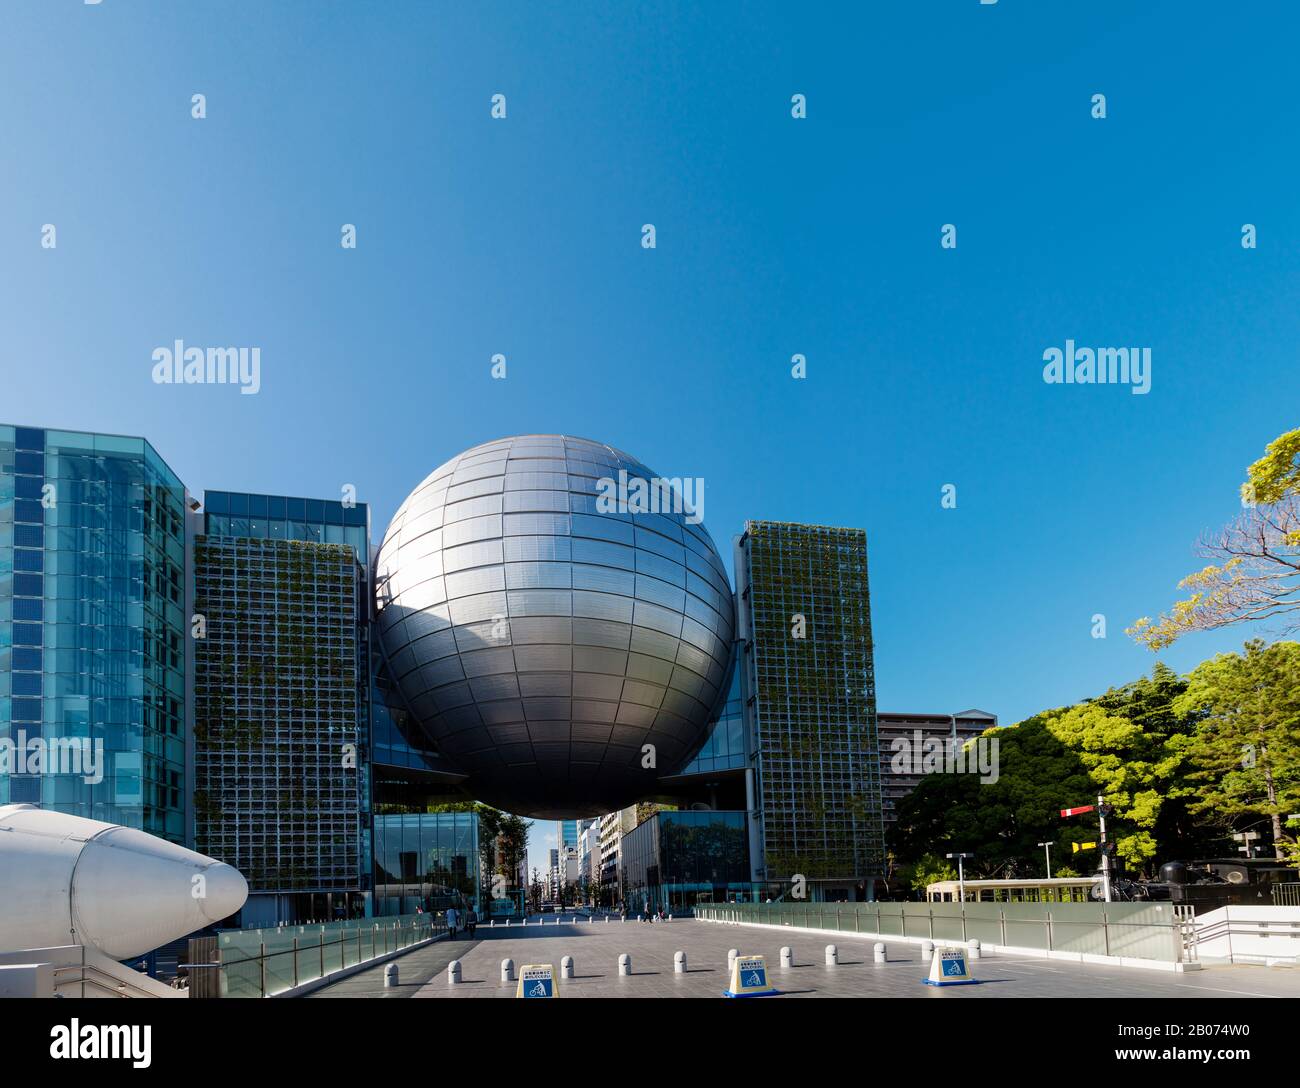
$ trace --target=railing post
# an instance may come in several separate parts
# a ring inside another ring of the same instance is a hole
[[[1053,918],[1050,908],[1046,913],[1046,937],[1047,951],[1050,953],[1053,949]]]
[[[929,922],[929,937],[932,941],[935,935],[934,928],[934,914],[933,909],[931,906],[927,911]]]
[[[1001,940],[1003,946],[1007,945],[1006,925],[1005,908],[999,906],[999,917]]]
[[[266,946],[264,941],[259,944],[260,992],[260,996],[264,998],[267,996],[266,975]]]
[[[320,941],[319,945],[320,973],[319,978],[325,978],[325,934],[323,929],[319,932]]]
[[[1109,957],[1111,953],[1110,948],[1109,925],[1108,912],[1103,907],[1102,917],[1104,941],[1105,955]]]
[[[967,930],[967,919],[964,900],[961,907],[961,929],[963,942],[968,941]]]
[[[299,941],[297,935],[292,939],[293,971],[294,987],[299,986],[299,967],[298,963]]]

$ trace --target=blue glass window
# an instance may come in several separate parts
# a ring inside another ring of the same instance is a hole
[[[20,450],[36,450],[43,451],[45,444],[45,433],[43,429],[17,427],[15,431],[15,449]]]
[[[43,597],[43,577],[38,574],[20,573],[15,575],[14,582],[14,595],[21,597]]]
[[[42,718],[42,700],[38,698],[13,698],[12,703],[12,721],[17,722],[40,722]]]
[[[312,522],[321,523],[325,521],[324,510],[324,503],[322,500],[306,499],[306,515],[305,520]]]
[[[15,472],[27,475],[44,476],[44,457],[42,453],[23,451],[18,451],[15,455]]]
[[[256,519],[265,520],[268,516],[267,511],[268,505],[267,496],[261,495],[247,495],[248,507],[248,514],[251,519]]]
[[[39,672],[42,668],[43,650],[36,648],[15,648],[13,652],[13,669],[17,671],[32,671]]]
[[[248,514],[248,496],[245,494],[233,493],[228,496],[229,500],[229,513],[233,516],[238,517],[247,518]]]
[[[21,500],[15,502],[14,507],[15,511],[14,518],[16,522],[44,523],[44,509],[39,501]]]
[[[44,552],[26,549],[14,549],[14,569],[18,571],[39,572],[43,571]]]
[[[23,524],[15,526],[14,539],[14,545],[21,547],[30,547],[39,548],[44,546],[44,525]]]
[[[268,508],[267,517],[272,520],[285,520],[287,516],[286,511],[286,500],[284,497],[272,496],[267,498],[267,506]]]
[[[40,696],[42,676],[38,673],[14,673],[12,677],[12,691],[15,696]]]
[[[18,499],[29,499],[40,500],[42,496],[42,489],[44,485],[44,479],[30,476],[17,476],[15,480],[15,494]]]
[[[13,645],[42,646],[42,628],[40,624],[16,623],[13,626]]]
[[[207,513],[223,515],[229,513],[229,496],[223,492],[205,492],[205,508]]]
[[[42,621],[44,600],[29,598],[15,598],[13,602],[13,616],[15,621]]]
[[[299,498],[287,498],[287,511],[286,516],[288,520],[295,521],[306,521],[306,500]]]
[[[344,508],[344,524],[351,526],[357,526],[364,527],[367,523],[367,504],[357,504],[351,507]]]

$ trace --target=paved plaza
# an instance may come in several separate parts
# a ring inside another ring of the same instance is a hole
[[[576,977],[558,981],[562,997],[719,998],[727,987],[727,952],[733,947],[744,955],[765,955],[772,983],[787,997],[907,997],[937,1000],[976,1000],[993,997],[1140,997],[1159,998],[1300,997],[1300,969],[1220,965],[1184,973],[1080,964],[1044,958],[987,953],[972,966],[980,985],[937,988],[921,983],[926,974],[917,945],[887,942],[887,963],[873,963],[873,939],[683,920],[655,923],[578,920],[551,916],[508,927],[478,927],[475,939],[443,940],[398,958],[400,986],[384,989],[384,964],[368,969],[307,996],[314,997],[514,998],[516,984],[500,982],[500,960],[513,958],[517,969],[525,964],[552,963],[558,980],[561,957],[573,956]],[[446,968],[454,958],[462,963],[462,983],[448,985]],[[832,941],[838,945],[840,965],[824,965],[824,947]],[[794,967],[781,969],[779,951],[784,944],[794,949]],[[631,955],[632,976],[619,977],[617,964],[620,953]],[[686,952],[689,972],[674,974],[674,952]]]

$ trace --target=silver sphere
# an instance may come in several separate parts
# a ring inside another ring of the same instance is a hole
[[[688,504],[634,482],[660,479],[630,456],[597,442],[560,435],[524,435],[478,445],[434,470],[408,497],[389,525],[378,554],[375,577],[379,639],[394,683],[412,715],[446,758],[469,776],[466,787],[475,798],[520,815],[544,819],[587,817],[617,810],[655,793],[657,778],[682,768],[703,744],[712,717],[727,695],[733,634],[733,602],[726,570],[709,535]]]

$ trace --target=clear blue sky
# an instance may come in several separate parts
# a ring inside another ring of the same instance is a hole
[[[512,432],[568,432],[612,443],[666,474],[704,477],[706,521],[724,553],[746,517],[863,526],[869,533],[880,708],[946,712],[980,706],[1007,722],[1091,695],[1149,670],[1153,658],[1123,636],[1124,625],[1171,603],[1198,534],[1234,515],[1244,467],[1296,419],[1300,215],[1294,49],[1300,18],[1295,4],[1146,3],[941,0],[903,4],[421,3],[9,0],[0,45],[0,284],[4,420],[146,435],[190,486],[333,496],[350,482],[373,508],[377,533],[423,475],[465,447]],[[151,351],[180,338],[193,345],[262,347],[262,391],[153,385]],[[1065,342],[1152,348],[1153,390],[1043,384],[1042,352]],[[1246,632],[1189,638],[1164,658],[1178,670],[1241,642]],[[357,224],[358,249],[339,247],[341,224]],[[958,249],[940,249],[941,224],[958,226]],[[808,357],[807,381],[788,376],[794,352]],[[1089,117],[1094,92],[1108,96],[1107,120]],[[656,224],[658,249],[641,249],[641,224]],[[807,95],[808,119],[789,117],[793,93]],[[207,95],[207,119],[190,118],[191,94]],[[1259,227],[1259,249],[1240,247],[1245,222]],[[495,352],[507,355],[507,380],[489,378]],[[1109,638],[1090,637],[1092,614],[1106,614]],[[507,120],[488,116],[496,92],[507,94]],[[945,483],[958,486],[957,510],[939,507]],[[57,225],[57,250],[39,246],[44,223]]]

